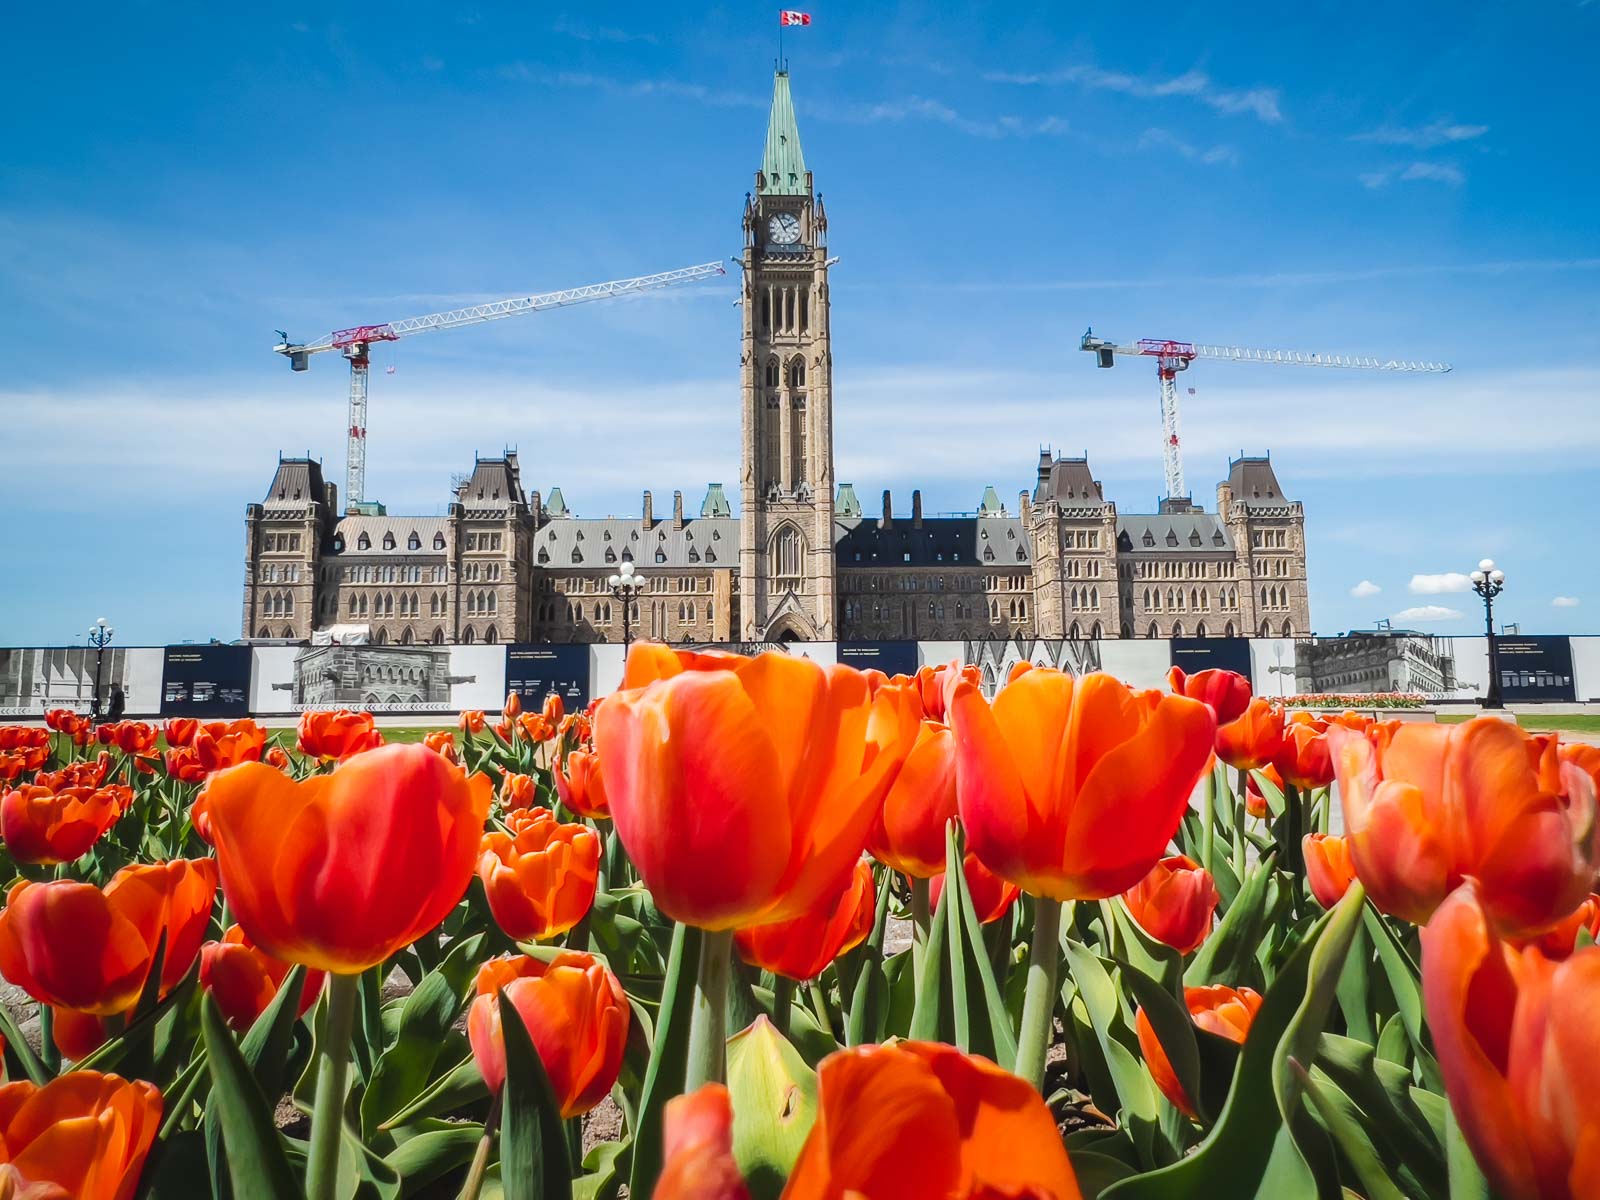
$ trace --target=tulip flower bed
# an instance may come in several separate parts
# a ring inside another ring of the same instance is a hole
[[[1428,702],[1428,697],[1420,693],[1324,693],[1302,694],[1285,697],[1279,702],[1288,708],[1305,708],[1337,711],[1352,709],[1404,709],[1423,708]]]
[[[101,725],[58,711],[43,729],[0,726],[0,829],[10,887],[0,917],[0,973],[32,1006],[1,1014],[0,1197],[467,1198],[901,1200],[1168,1200],[1180,1197],[1586,1197],[1600,1194],[1600,1098],[1581,1081],[1600,1048],[1598,751],[1487,719],[1446,727],[1285,712],[1229,672],[1173,673],[1169,693],[1022,665],[992,703],[957,664],[896,679],[789,657],[698,654],[634,647],[622,688],[589,711],[475,713],[415,744],[387,745],[366,713],[307,713],[295,734],[270,735],[252,722]],[[1337,804],[1349,836],[1329,833]]]

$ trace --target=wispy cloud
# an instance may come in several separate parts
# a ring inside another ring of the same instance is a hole
[[[517,62],[500,68],[501,76],[557,87],[595,90],[622,97],[663,96],[688,100],[716,107],[731,107],[766,108],[770,97],[709,87],[705,85],[666,78],[621,79],[586,72],[552,71],[540,65]]]
[[[1218,86],[1205,72],[1195,69],[1178,76],[1165,78],[1141,77],[1084,64],[1075,64],[1043,72],[990,71],[982,77],[989,82],[1027,86],[1076,85],[1089,90],[1110,91],[1145,99],[1159,99],[1173,97],[1190,98],[1219,112],[1230,115],[1248,113],[1267,123],[1280,123],[1283,119],[1280,105],[1281,89],[1265,86],[1237,89]]]
[[[1029,118],[1007,115],[991,118],[972,117],[939,100],[922,96],[912,95],[863,104],[841,106],[823,103],[812,107],[811,112],[820,119],[855,124],[897,123],[907,121],[929,121],[945,125],[972,136],[992,138],[1064,135],[1070,128],[1068,121],[1062,117]]]
[[[1364,579],[1350,589],[1350,596],[1357,598],[1367,598],[1378,594],[1383,590],[1380,586],[1370,580]]]
[[[1579,606],[1581,602],[1579,598],[1565,595],[1557,595],[1552,599],[1551,603],[1553,607],[1562,608],[1574,608]]]
[[[1447,144],[1474,140],[1488,132],[1489,126],[1468,124],[1441,119],[1422,126],[1408,128],[1388,125],[1352,136],[1349,140],[1384,145],[1408,146],[1418,149],[1428,149]]]
[[[1413,574],[1407,589],[1414,594],[1430,595],[1435,594],[1462,593],[1469,591],[1472,582],[1466,574],[1455,572],[1431,574]]]
[[[614,43],[625,43],[640,42],[655,43],[659,40],[654,32],[637,33],[611,27],[592,27],[579,24],[564,16],[556,20],[552,28],[552,32],[582,41],[596,41]]]
[[[1209,147],[1200,147],[1192,144],[1163,128],[1153,127],[1144,132],[1138,143],[1138,148],[1142,150],[1158,149],[1172,151],[1187,160],[1207,165],[1237,165],[1240,157],[1233,146],[1220,144]]]
[[[1427,605],[1407,608],[1392,615],[1391,622],[1403,624],[1413,624],[1442,622],[1460,619],[1463,615],[1460,611],[1440,605]]]
[[[1452,164],[1415,161],[1408,164],[1387,167],[1359,174],[1358,179],[1367,189],[1375,190],[1383,188],[1395,181],[1430,181],[1443,183],[1453,187],[1465,182],[1465,173],[1458,167]]]

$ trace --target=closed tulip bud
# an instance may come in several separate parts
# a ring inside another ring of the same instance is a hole
[[[724,655],[687,668],[643,645],[629,658],[629,675],[678,666],[679,672],[647,686],[612,693],[596,712],[595,737],[616,832],[660,910],[677,920],[713,931],[778,922],[812,911],[832,898],[865,846],[876,811],[918,734],[920,705],[908,687],[882,686],[872,695],[861,672],[774,652],[747,659]]]
[[[496,923],[511,938],[521,941],[553,938],[575,927],[591,909],[595,896],[600,854],[599,837],[586,825],[560,823],[548,809],[541,807],[510,812],[505,821],[511,833],[495,831],[483,835],[477,869]]]
[[[119,784],[101,788],[65,787],[55,791],[36,785],[24,785],[4,792],[0,799],[0,833],[13,860],[18,863],[53,864],[72,862],[87,852],[122,815],[132,799],[131,790]]]
[[[198,764],[209,774],[243,763],[259,762],[265,747],[266,730],[248,717],[232,722],[214,722],[201,725],[194,735],[193,748]]]
[[[297,782],[262,764],[246,764],[212,778],[200,802],[220,866],[222,885],[233,915],[254,944],[273,957],[340,974],[356,974],[378,964],[438,925],[460,901],[472,876],[493,788],[486,776],[471,776],[420,744],[383,746],[343,761],[332,772]]]
[[[288,753],[280,746],[275,745],[268,748],[264,754],[262,761],[271,767],[287,773],[292,770],[293,763]]]
[[[1477,880],[1479,900],[1504,932],[1529,935],[1547,929],[1571,912],[1590,894],[1600,860],[1594,781],[1573,762],[1561,762],[1556,744],[1532,739],[1514,725],[1491,718],[1479,718],[1460,725],[1405,724],[1377,726],[1363,734],[1337,727],[1329,731],[1353,864],[1373,903],[1382,911],[1421,925],[1465,877]]]
[[[669,1099],[664,1111],[663,1168],[653,1192],[655,1200],[749,1200],[749,1194],[733,1153],[733,1112],[728,1088],[719,1083],[707,1083],[692,1093]]]
[[[562,805],[578,815],[596,820],[610,818],[609,803],[601,774],[599,759],[592,751],[578,749],[570,752],[566,757],[564,766],[558,759],[553,769],[554,783]]]
[[[970,850],[963,857],[963,873],[974,908],[981,924],[990,924],[1005,916],[1021,894],[1021,888],[1002,879],[987,868]],[[941,873],[930,881],[930,906],[936,910],[946,879],[945,873]]]
[[[0,1161],[8,1165],[17,1197],[40,1200],[52,1193],[16,1183],[23,1179],[34,1187],[54,1184],[75,1200],[126,1200],[133,1196],[147,1156],[158,1133],[162,1111],[162,1095],[152,1084],[89,1071],[76,1071],[60,1076],[42,1087],[24,1080],[0,1086]]]
[[[459,716],[459,726],[462,732],[470,735],[482,732],[486,724],[486,718],[483,710],[465,710]]]
[[[948,1046],[916,1041],[842,1049],[819,1064],[819,1114],[784,1191],[785,1200],[832,1200],[859,1195],[877,1200],[989,1200],[996,1197],[1027,1197],[1031,1200],[1077,1200],[1082,1195],[1052,1114],[1031,1084],[983,1059]]]
[[[546,696],[541,709],[541,715],[553,730],[558,728],[565,715],[565,708],[563,698],[558,693],[551,693]]]
[[[1184,988],[1185,1003],[1193,1023],[1198,1028],[1242,1045],[1264,998],[1249,987],[1235,988],[1223,985]],[[1136,1013],[1135,1024],[1140,1051],[1153,1080],[1166,1098],[1183,1113],[1193,1119],[1199,1119],[1196,1105],[1183,1088],[1144,1010],[1140,1008]]]
[[[1211,668],[1189,676],[1179,667],[1173,665],[1168,676],[1169,688],[1176,694],[1200,701],[1212,708],[1219,726],[1228,724],[1243,716],[1250,706],[1252,698],[1250,680],[1235,672]]]
[[[164,734],[169,748],[182,748],[191,745],[200,723],[196,718],[173,717],[167,719],[164,726]]]
[[[981,685],[981,675],[976,665],[963,665],[955,660],[937,667],[923,666],[913,678],[922,703],[924,718],[943,723],[948,721],[949,703],[957,683],[964,680],[976,686]]]
[[[805,913],[784,922],[742,929],[735,934],[735,946],[741,958],[753,965],[803,983],[820,975],[834,960],[863,942],[872,930],[875,914],[875,888],[869,860],[858,861],[841,896],[812,913]]]
[[[337,711],[307,711],[302,714],[297,733],[297,746],[301,754],[323,761],[341,760],[384,744],[383,736],[376,728],[372,714],[341,709]]]
[[[1496,1194],[1515,1200],[1570,1200],[1595,1194],[1597,1132],[1600,1128],[1600,1096],[1590,1076],[1600,1044],[1600,1013],[1593,998],[1600,993],[1600,949],[1589,947],[1558,963],[1533,946],[1518,949],[1500,938],[1477,885],[1468,881],[1441,904],[1422,933],[1423,1003],[1444,1087],[1461,1132]]]
[[[1096,673],[1079,680],[1054,669],[1028,669],[1015,674],[990,707],[970,681],[957,684],[952,707],[959,807],[971,849],[994,872],[1033,894],[1059,900],[1107,898],[1133,886],[1158,862],[1187,810],[1190,796],[1210,757],[1216,722],[1210,708],[1194,700],[1156,691],[1136,692],[1109,675]]]
[[[523,708],[520,695],[516,692],[509,692],[502,710],[502,717],[507,722],[514,722],[522,712]]]
[[[238,1032],[247,1031],[274,1000],[292,965],[272,957],[252,945],[242,929],[234,924],[227,929],[221,942],[206,942],[201,951],[200,985],[211,993],[227,1023]],[[320,995],[325,977],[322,971],[307,971],[296,1008],[300,1016],[308,1011]]]
[[[881,862],[899,872],[919,878],[931,878],[945,870],[946,826],[957,814],[955,740],[948,726],[924,719],[918,737],[883,801],[868,840],[868,851]]]
[[[503,778],[501,789],[501,798],[505,807],[512,810],[525,809],[533,804],[537,795],[536,783],[531,776],[508,771]]]
[[[1325,720],[1303,712],[1294,714],[1284,725],[1282,743],[1273,762],[1283,780],[1301,790],[1324,787],[1331,783],[1334,777],[1327,734],[1329,726]]]
[[[1217,729],[1214,748],[1217,757],[1230,766],[1240,770],[1256,770],[1269,766],[1279,753],[1283,739],[1284,716],[1281,708],[1260,697],[1254,697],[1240,716]]]
[[[1308,884],[1315,898],[1324,909],[1331,909],[1337,904],[1356,877],[1346,837],[1315,832],[1307,835],[1301,840]]]
[[[1123,898],[1135,920],[1150,936],[1186,955],[1199,947],[1210,931],[1214,914],[1220,898],[1210,873],[1184,854],[1162,858],[1137,885],[1124,893]]]
[[[817,1075],[763,1013],[751,1026],[729,1038],[727,1050],[728,1088],[736,1115],[732,1130],[732,1157],[737,1163],[736,1178],[741,1174],[755,1184],[758,1194],[776,1194],[793,1167],[816,1118],[818,1099]]]
[[[468,1012],[467,1030],[475,1061],[491,1092],[498,1092],[505,1082],[506,1064],[499,994],[502,990],[521,1018],[552,1086],[563,1119],[578,1116],[590,1110],[608,1095],[620,1072],[630,1019],[629,1003],[621,984],[606,966],[590,954],[563,950],[548,962],[524,956],[488,960],[480,969],[475,980],[476,996]]]

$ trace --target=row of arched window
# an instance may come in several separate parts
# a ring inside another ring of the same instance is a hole
[[[412,530],[407,539],[407,549],[414,552],[422,550],[422,542],[418,533]],[[392,551],[399,547],[393,532],[385,532],[382,539],[382,549]],[[373,543],[369,534],[363,530],[357,540],[357,548],[364,551],[372,549]],[[446,549],[446,540],[443,532],[437,532],[433,540],[433,550],[442,551]]]
[[[466,615],[471,616],[495,615],[497,611],[497,594],[492,591],[475,591],[467,593],[465,604]]]
[[[1261,608],[1271,610],[1280,610],[1289,608],[1289,593],[1286,587],[1275,585],[1261,588]]]
[[[270,592],[265,595],[262,604],[262,615],[269,618],[278,617],[292,617],[294,613],[294,600],[292,594],[288,592]]]

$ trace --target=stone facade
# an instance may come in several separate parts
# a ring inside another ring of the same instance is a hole
[[[740,387],[742,454],[737,518],[720,484],[709,485],[697,516],[685,517],[682,493],[675,492],[671,516],[657,518],[647,491],[639,518],[579,519],[554,487],[546,499],[524,489],[516,453],[478,461],[456,484],[444,517],[391,516],[374,503],[340,516],[335,490],[312,459],[281,459],[266,499],[247,508],[243,630],[246,638],[302,640],[335,626],[360,626],[376,644],[622,641],[625,615],[605,581],[629,560],[647,585],[625,618],[635,636],[679,643],[878,639],[970,640],[1310,635],[1303,509],[1285,496],[1267,457],[1233,460],[1210,514],[1187,498],[1164,500],[1155,515],[1120,515],[1083,459],[1040,454],[1035,483],[1009,511],[991,485],[970,514],[924,517],[920,493],[913,491],[909,515],[897,515],[886,491],[880,516],[866,517],[852,484],[834,481],[827,217],[802,153],[787,74],[779,72],[762,162],[743,212]]]

